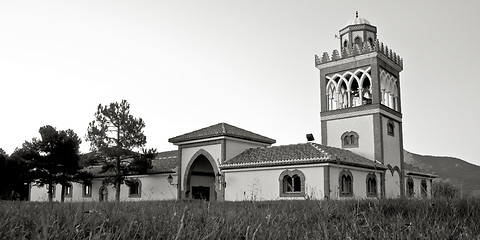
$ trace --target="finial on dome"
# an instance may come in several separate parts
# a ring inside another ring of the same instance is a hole
[[[358,11],[356,11],[356,18],[358,18]]]

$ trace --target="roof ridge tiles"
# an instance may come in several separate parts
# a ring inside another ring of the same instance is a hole
[[[275,140],[247,130],[225,123],[219,123],[214,125],[213,125],[183,134],[169,139],[169,142],[174,143],[187,142],[185,141],[198,140],[205,139],[215,137],[221,137],[223,136],[236,138],[269,144],[272,144],[276,142]]]
[[[274,164],[273,165],[281,163],[286,163],[290,162],[292,163],[303,162],[319,160],[325,160],[329,158],[319,157],[321,158],[315,157],[317,158],[310,158],[290,159],[286,159],[274,161],[267,162],[263,161],[249,162],[233,163],[229,163],[227,162],[220,165],[221,166],[236,166],[255,165],[259,165],[263,164],[270,165]]]

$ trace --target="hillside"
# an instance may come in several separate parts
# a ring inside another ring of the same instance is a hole
[[[462,194],[470,194],[480,196],[480,166],[472,164],[460,159],[452,157],[424,156],[404,151],[404,158],[406,162],[433,172],[438,175],[439,178],[450,182],[462,190]]]

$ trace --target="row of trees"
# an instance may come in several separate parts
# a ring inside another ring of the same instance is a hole
[[[21,147],[17,149],[9,156],[0,148],[0,198],[5,199],[26,199],[28,195],[28,187],[30,183],[39,186],[47,186],[49,202],[53,197],[54,185],[58,184],[62,185],[61,196],[61,202],[64,200],[66,186],[72,182],[89,183],[93,176],[85,169],[86,165],[96,164],[102,166],[102,173],[109,173],[103,183],[113,185],[116,190],[115,199],[119,202],[120,194],[120,187],[123,183],[128,182],[128,175],[134,173],[146,173],[152,166],[151,160],[156,156],[156,149],[143,149],[146,142],[146,137],[143,132],[146,123],[140,118],[134,118],[130,113],[130,105],[125,99],[119,103],[115,102],[108,105],[99,105],[93,121],[89,123],[86,139],[90,144],[91,153],[80,155],[79,148],[82,141],[73,130],[59,130],[49,125],[39,128],[40,137],[24,142]]]

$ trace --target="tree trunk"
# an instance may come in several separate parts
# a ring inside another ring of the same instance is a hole
[[[62,183],[61,188],[61,202],[63,203],[64,202],[65,194],[65,187]]]
[[[116,202],[119,202],[120,200],[120,195],[121,179],[121,175],[120,156],[117,156],[116,165],[117,165],[116,168],[117,171],[116,172],[117,175],[115,181],[115,189],[116,193],[115,194],[115,198]]]
[[[115,184],[115,189],[116,193],[115,194],[115,198],[116,202],[119,202],[120,200],[120,188],[121,184],[119,180],[120,179],[118,179]]]
[[[53,184],[48,184],[48,201],[51,202],[53,201]]]

